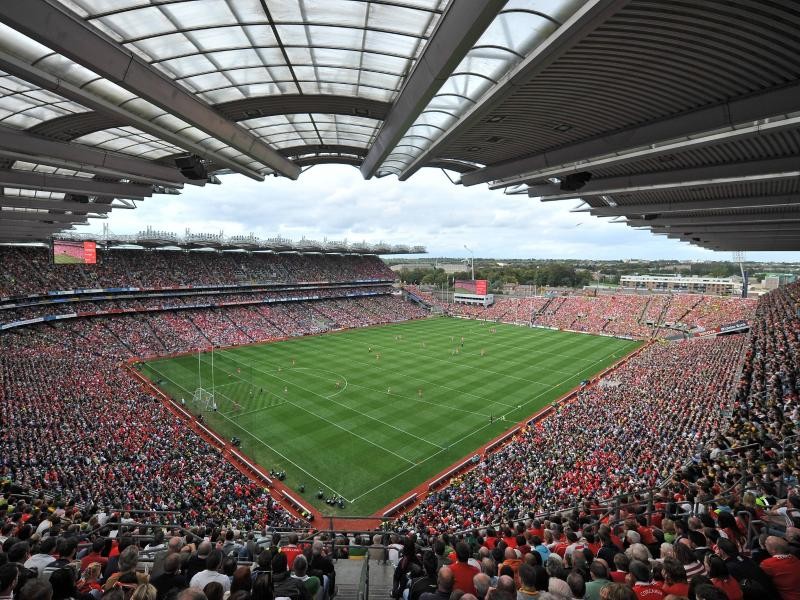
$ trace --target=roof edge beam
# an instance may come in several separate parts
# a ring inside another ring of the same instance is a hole
[[[800,94],[800,82],[790,85],[649,123],[534,155],[481,168],[462,177],[463,185],[468,186],[505,179],[501,185],[511,185],[537,176],[537,171],[552,173],[589,170],[588,166],[574,163],[598,157],[609,157],[601,161],[604,167],[642,159],[640,153],[623,154],[627,150],[685,138],[683,145],[694,148],[714,143],[774,132],[784,128],[799,126],[793,118],[784,123],[753,125],[757,121],[796,112],[798,107],[797,99]],[[655,148],[647,149],[646,158],[680,151],[676,144],[667,144],[663,149]],[[730,128],[730,135],[716,140],[721,128]],[[754,126],[737,129],[744,124]]]
[[[0,223],[4,223],[9,224],[8,221],[19,221],[46,222],[51,221],[65,223],[71,223],[84,222],[88,219],[88,215],[84,214],[71,214],[40,212],[33,212],[21,210],[2,210],[0,213]]]
[[[683,169],[653,172],[591,180],[579,190],[566,192],[561,190],[558,184],[530,186],[528,193],[529,197],[540,197],[542,201],[551,201],[583,198],[589,196],[596,196],[652,190],[715,185],[753,179],[786,179],[800,176],[800,163],[796,157],[783,157],[739,163],[731,163]]]
[[[0,207],[15,208],[28,208],[32,209],[95,213],[108,213],[114,208],[112,204],[100,203],[86,203],[63,199],[48,199],[20,196],[0,196]]]
[[[37,190],[42,190],[93,196],[115,197],[141,199],[152,196],[153,192],[152,186],[139,184],[103,182],[81,177],[73,177],[28,171],[0,170],[0,186]]]
[[[632,227],[650,227],[656,225],[666,225],[670,227],[687,227],[718,224],[723,225],[732,225],[736,224],[747,225],[756,225],[774,223],[800,222],[800,212],[795,211],[790,213],[760,214],[748,214],[726,215],[685,218],[658,217],[646,219],[628,219],[625,223]]]
[[[185,183],[193,183],[181,174],[177,169],[138,158],[113,153],[77,143],[71,143],[48,139],[25,132],[0,126],[0,154],[31,162],[38,162],[52,166],[72,168],[76,170],[92,172],[114,177],[146,180],[150,183],[180,187]]]
[[[407,179],[426,164],[439,148],[443,147],[467,130],[472,124],[501,103],[514,92],[543,71],[593,31],[605,20],[627,4],[631,0],[587,0],[562,26],[557,29],[524,60],[505,76],[469,110],[398,176],[401,181]]]
[[[453,0],[442,17],[402,88],[360,168],[363,178],[370,179],[454,70],[506,4],[508,0]]]
[[[707,233],[735,233],[741,235],[752,232],[782,232],[789,231],[794,232],[798,231],[798,226],[794,223],[756,223],[751,225],[741,224],[719,224],[685,225],[670,226],[659,224],[655,224],[651,226],[651,231],[655,233],[684,233],[688,234]]]
[[[714,210],[720,210],[736,208],[792,206],[800,204],[800,195],[796,194],[782,195],[700,200],[692,201],[680,201],[646,204],[637,204],[595,207],[590,207],[583,212],[588,212],[592,215],[605,217],[657,213],[668,213],[689,211]]]
[[[181,118],[290,179],[296,179],[300,173],[300,168],[242,127],[228,120],[219,113],[126,49],[100,33],[66,8],[54,5],[44,0],[29,0],[24,3],[5,3],[0,14],[0,20],[35,40],[103,76],[170,113]]]

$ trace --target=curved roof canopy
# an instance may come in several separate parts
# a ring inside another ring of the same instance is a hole
[[[40,239],[157,193],[178,193],[183,186],[220,183],[215,174],[236,172],[258,180],[272,174],[296,179],[303,169],[326,161],[358,166],[365,177],[395,175],[404,180],[424,166],[453,170],[463,185],[483,184],[548,200],[583,199],[582,210],[715,249],[800,249],[800,235],[784,225],[795,223],[800,163],[800,6],[793,0],[225,0],[28,0],[0,3],[0,240]]]

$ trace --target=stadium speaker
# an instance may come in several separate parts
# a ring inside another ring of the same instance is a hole
[[[187,155],[189,156],[180,157],[175,159],[175,163],[183,176],[191,180],[203,180],[208,178],[208,172],[200,157],[193,155]]]
[[[584,187],[587,182],[592,178],[592,174],[589,172],[580,172],[565,176],[561,181],[560,188],[563,191],[577,191]]]

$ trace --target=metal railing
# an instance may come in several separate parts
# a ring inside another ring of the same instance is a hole
[[[364,559],[360,577],[359,580],[357,590],[357,600],[369,600],[369,556],[368,552]]]

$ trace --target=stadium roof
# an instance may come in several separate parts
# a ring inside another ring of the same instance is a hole
[[[215,174],[236,172],[258,180],[272,174],[296,179],[304,168],[324,162],[358,166],[365,177],[392,175],[405,179],[425,166],[458,172],[462,185],[483,184],[548,200],[582,198],[584,211],[719,250],[800,250],[800,101],[800,4],[794,0],[73,0],[28,0],[0,4],[0,241],[40,239],[155,194],[178,193],[183,186],[220,183]]]

